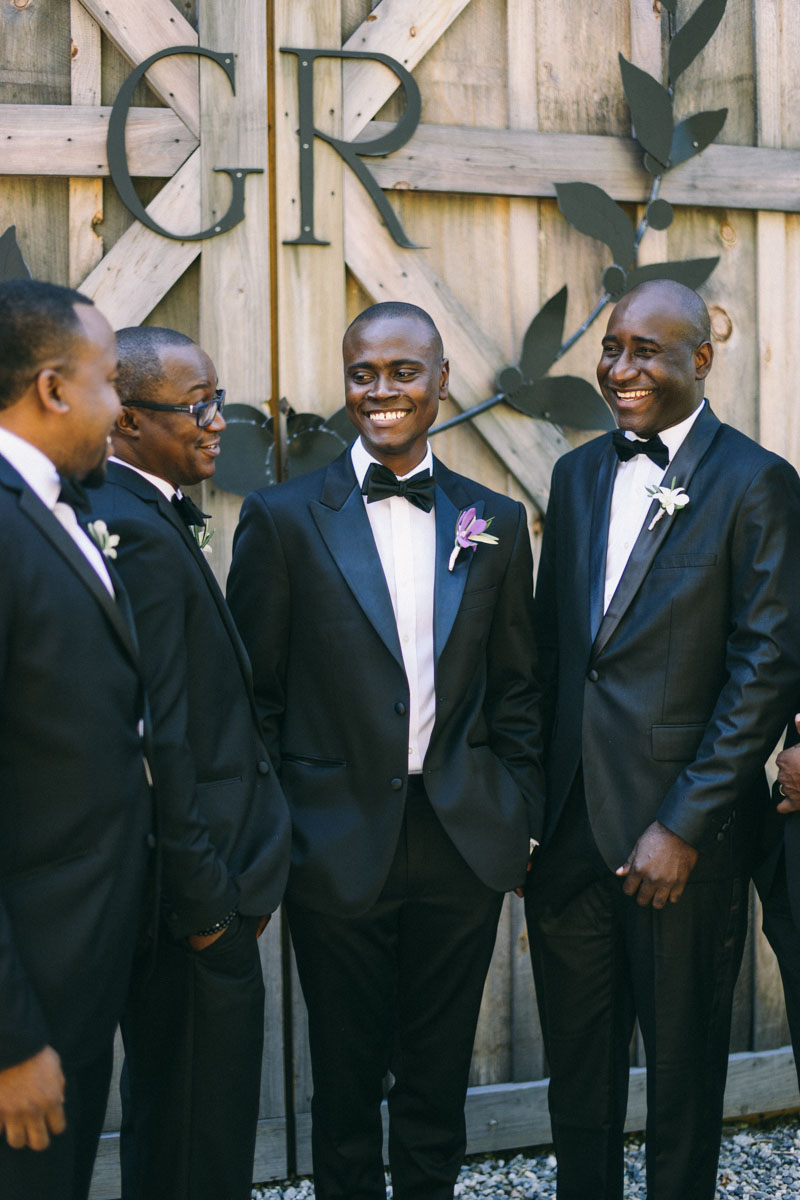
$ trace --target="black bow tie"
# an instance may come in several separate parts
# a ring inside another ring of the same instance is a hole
[[[61,487],[57,502],[66,504],[76,512],[90,512],[90,502],[86,491],[82,484],[73,478],[59,475]]]
[[[393,496],[403,496],[411,503],[426,513],[432,510],[434,499],[434,482],[431,473],[426,469],[406,480],[400,481],[393,472],[385,466],[377,463],[372,463],[367,470],[361,492],[367,497],[367,503],[372,503]]]
[[[645,441],[627,439],[622,431],[616,430],[611,437],[618,457],[621,462],[626,462],[639,453],[643,453],[657,465],[665,469],[670,461],[669,450],[657,434]]]
[[[191,498],[185,495],[178,496],[177,492],[172,498],[171,502],[183,520],[187,527],[196,526],[204,526],[206,521],[210,519],[210,515],[203,513],[197,505],[193,502]]]

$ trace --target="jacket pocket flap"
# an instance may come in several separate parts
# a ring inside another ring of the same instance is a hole
[[[652,753],[654,760],[661,761],[690,762],[694,760],[706,729],[706,724],[667,725],[655,725],[651,727]]]

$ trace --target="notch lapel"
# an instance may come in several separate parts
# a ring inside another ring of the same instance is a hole
[[[309,500],[309,510],[315,525],[358,604],[400,666],[404,667],[395,617],[390,595],[361,493],[357,486],[348,450],[328,468],[321,500]]]
[[[654,499],[648,511],[617,588],[598,630],[592,649],[592,660],[596,659],[607,644],[636,595],[659,549],[670,533],[673,521],[681,518],[676,514],[663,516],[651,531],[648,526],[658,511],[658,505]],[[719,429],[720,423],[707,404],[695,422],[665,474],[666,486],[671,487],[674,476],[676,487],[683,487],[688,492],[691,479]]]

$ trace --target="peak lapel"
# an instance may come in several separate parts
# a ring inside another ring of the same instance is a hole
[[[437,482],[435,491],[436,549],[434,597],[434,655],[437,663],[447,642],[460,606],[474,552],[465,550],[458,555],[452,573],[447,566],[454,547],[456,525],[461,509],[454,504],[441,485]],[[484,506],[482,499],[474,503],[477,518],[482,518]],[[435,478],[444,474],[438,461],[435,468]]]
[[[610,511],[614,478],[618,459],[610,438],[597,472],[592,510],[589,540],[589,556],[590,641],[594,641],[602,622],[605,584],[605,567],[607,551]]]
[[[348,452],[328,467],[321,500],[309,500],[310,513],[338,568],[361,608],[401,667],[403,662],[393,607],[362,496],[357,486]]]
[[[602,652],[637,593],[660,547],[669,535],[674,520],[680,520],[679,510],[671,517],[665,514],[651,531],[648,526],[659,509],[655,499],[646,516],[617,588],[600,626],[591,651],[594,659]],[[665,485],[671,487],[674,476],[676,487],[683,487],[688,492],[691,478],[718,431],[721,424],[706,404],[668,468],[665,477]]]

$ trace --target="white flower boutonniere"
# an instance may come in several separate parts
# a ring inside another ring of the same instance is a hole
[[[448,568],[452,573],[456,560],[461,549],[471,549],[474,553],[477,549],[477,543],[481,543],[493,545],[498,544],[499,538],[486,532],[492,522],[493,518],[485,520],[476,518],[476,507],[470,507],[459,514],[457,521],[455,535],[455,544],[449,560]]]
[[[208,530],[207,525],[193,525],[189,527],[192,535],[197,543],[198,547],[207,555],[211,555],[212,551],[210,544],[216,530]]]
[[[676,477],[673,477],[671,486],[648,486],[645,491],[660,504],[660,508],[648,526],[648,531],[652,530],[657,522],[666,514],[672,516],[676,510],[682,509],[690,502],[690,498],[682,486],[676,487]]]
[[[99,519],[88,524],[87,529],[92,539],[105,557],[114,560],[117,556],[117,547],[120,542],[120,536],[109,532],[106,522]]]

